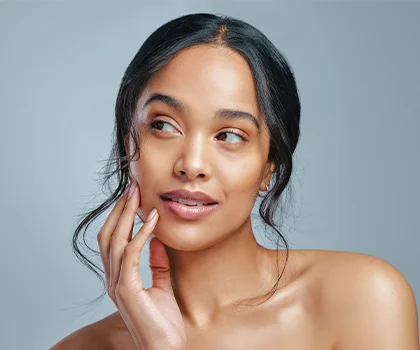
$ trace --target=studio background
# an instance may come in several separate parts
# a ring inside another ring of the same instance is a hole
[[[102,286],[94,274],[78,262],[72,252],[71,241],[78,216],[106,199],[99,185],[98,176],[109,154],[114,120],[113,109],[120,81],[127,66],[145,39],[160,25],[176,17],[192,12],[211,12],[227,14],[245,20],[265,33],[286,57],[295,73],[302,103],[301,136],[295,155],[295,168],[291,183],[293,187],[293,207],[283,229],[292,249],[321,249],[359,252],[379,257],[391,263],[402,272],[415,292],[416,300],[420,300],[419,215],[420,143],[419,139],[420,51],[420,2],[344,2],[206,1],[153,2],[149,1],[111,3],[62,1],[34,2],[0,2],[0,46],[1,160],[1,198],[2,247],[0,256],[2,269],[0,349],[46,349],[77,329],[102,318],[117,310],[108,296],[95,308],[80,316],[84,309],[76,305],[100,296]],[[147,248],[142,254],[140,271],[147,288],[151,285]],[[94,229],[99,230],[107,215],[103,215],[89,229],[90,244],[97,249]],[[256,222],[256,238],[264,246],[274,247],[263,235]]]

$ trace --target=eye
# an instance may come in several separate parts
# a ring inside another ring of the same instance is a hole
[[[158,119],[156,119],[149,123],[150,128],[153,129],[160,131],[169,132],[173,132],[170,130],[171,128],[176,131],[177,131],[171,124],[165,121]],[[164,129],[165,125],[169,126],[169,131],[167,126],[166,130]]]
[[[226,142],[232,144],[238,144],[249,141],[245,136],[237,132],[231,131],[225,131],[218,134],[217,136],[221,141]],[[149,123],[149,127],[155,132],[160,132],[160,131],[168,133],[174,132],[178,132],[176,128],[170,123],[160,119],[156,119]],[[166,125],[166,130],[165,128]]]
[[[245,137],[240,134],[236,132],[229,132],[225,131],[218,134],[218,136],[223,135],[222,140],[222,141],[235,144],[248,141]]]

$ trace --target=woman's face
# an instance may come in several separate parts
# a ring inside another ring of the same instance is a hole
[[[204,249],[230,236],[249,223],[251,211],[258,192],[268,183],[272,170],[267,162],[269,143],[269,135],[259,111],[254,84],[250,69],[245,59],[230,49],[199,45],[180,52],[164,67],[152,76],[138,101],[135,124],[141,136],[140,157],[130,165],[131,177],[139,184],[141,201],[138,214],[143,221],[154,207],[161,215],[153,233],[165,244],[177,250],[188,251]],[[174,214],[161,197],[164,192],[182,189],[205,192],[219,203],[207,216],[199,218],[187,218]],[[146,103],[155,93],[170,97],[164,98],[155,98],[152,102]],[[222,114],[219,110],[231,110]],[[133,143],[129,152],[133,152]],[[236,113],[232,111],[240,111],[245,113]]]

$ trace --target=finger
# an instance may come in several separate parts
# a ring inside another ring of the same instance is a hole
[[[121,215],[111,239],[110,252],[110,295],[112,299],[115,295],[115,288],[118,281],[121,268],[122,258],[125,246],[131,241],[133,225],[134,225],[134,220],[138,206],[139,200],[139,196],[138,185],[135,183],[134,191],[128,200]]]
[[[147,239],[150,235],[155,227],[159,217],[159,215],[155,209],[155,214],[145,222],[138,232],[128,245],[125,248],[122,261],[120,275],[118,283],[119,286],[130,286],[133,282],[139,280],[139,270],[141,254]],[[140,288],[143,289],[143,284],[140,277]]]
[[[97,239],[101,258],[104,269],[106,279],[108,282],[110,275],[109,255],[110,247],[110,240],[113,233],[126,203],[129,185],[126,190],[109,214],[104,224],[97,235]]]
[[[151,240],[149,246],[150,252],[149,261],[149,265],[151,269],[152,273],[152,288],[160,288],[172,294],[174,293],[173,291],[170,274],[170,268],[169,259],[164,245],[155,235]]]

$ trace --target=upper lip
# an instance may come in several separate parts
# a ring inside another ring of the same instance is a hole
[[[207,194],[199,191],[192,192],[185,189],[176,189],[178,190],[171,191],[161,194],[161,197],[163,197],[167,199],[171,199],[175,198],[178,199],[193,200],[205,203],[217,203],[217,201],[213,198]]]

